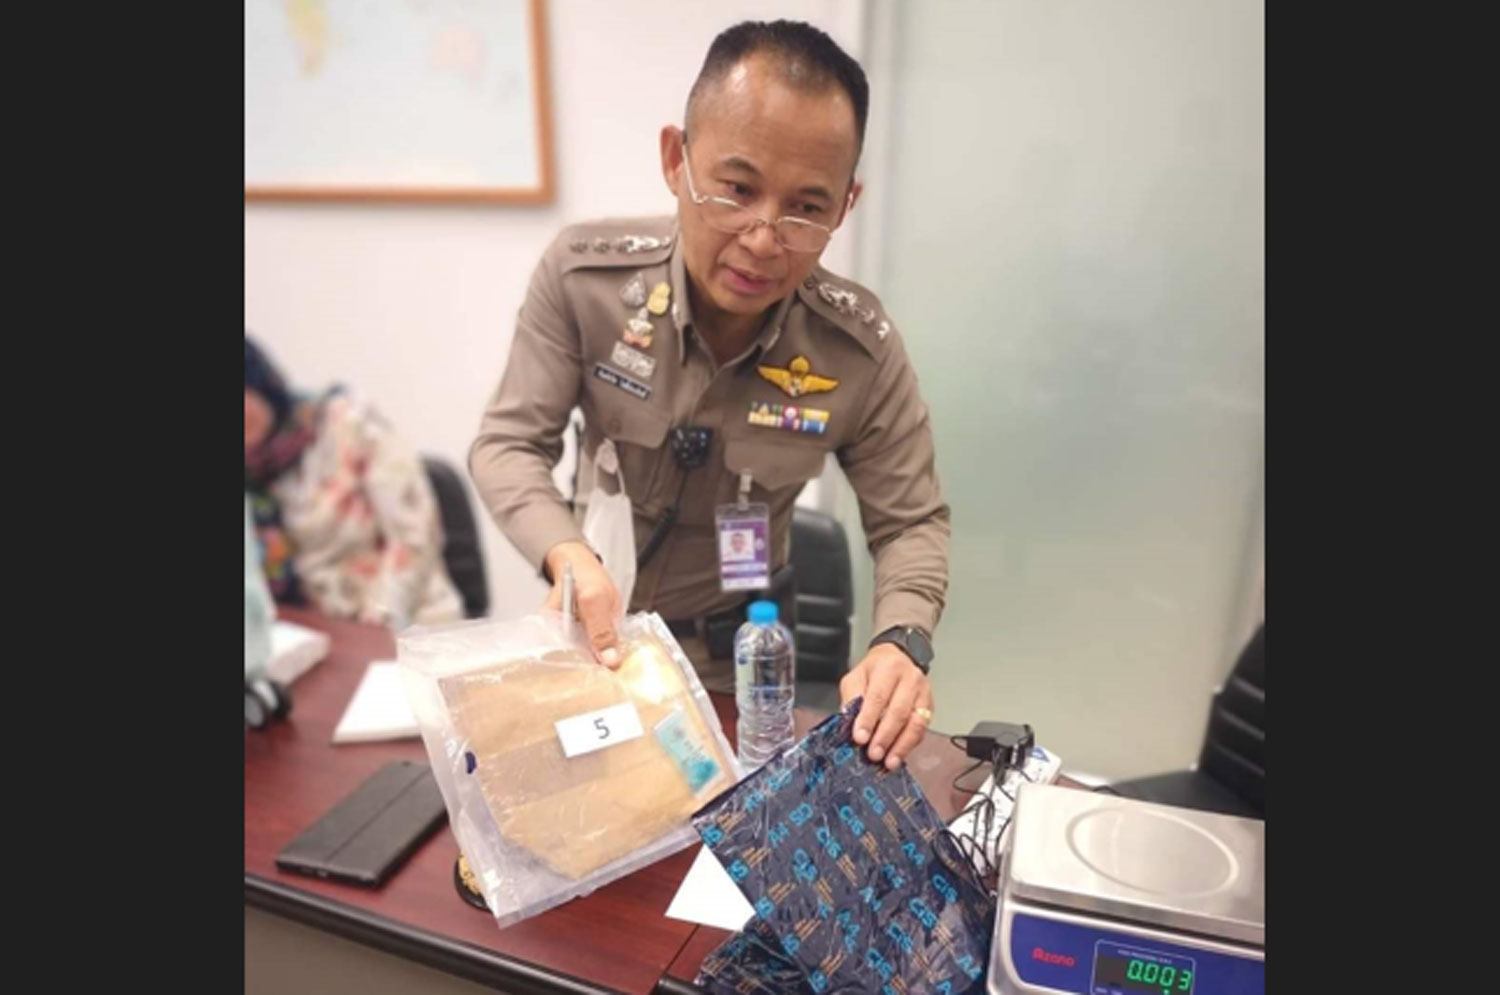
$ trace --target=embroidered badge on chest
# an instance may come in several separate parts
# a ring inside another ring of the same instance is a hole
[[[812,373],[810,361],[804,356],[794,356],[786,368],[764,365],[757,366],[757,371],[763,378],[777,386],[792,398],[808,394],[833,391],[839,384],[839,380]]]

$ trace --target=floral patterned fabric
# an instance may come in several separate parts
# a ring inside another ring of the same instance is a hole
[[[419,459],[376,411],[342,393],[335,393],[316,406],[300,408],[300,412],[313,411],[313,431],[294,464],[285,468],[265,487],[260,500],[274,503],[274,509],[258,508],[257,519],[279,517],[281,529],[262,529],[262,558],[274,593],[279,582],[293,593],[298,586],[310,605],[329,615],[404,628],[406,624],[450,621],[462,618],[462,602],[443,565],[441,528],[435,496]],[[287,564],[296,578],[288,580]]]

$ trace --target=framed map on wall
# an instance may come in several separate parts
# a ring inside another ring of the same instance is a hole
[[[245,0],[245,200],[443,200],[512,203],[548,203],[554,197],[544,0]]]

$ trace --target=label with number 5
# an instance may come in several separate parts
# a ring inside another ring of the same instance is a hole
[[[620,704],[558,720],[555,725],[565,756],[569,758],[625,742],[643,735],[643,729],[635,706],[629,702]]]

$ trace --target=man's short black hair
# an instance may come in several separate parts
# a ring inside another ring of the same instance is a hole
[[[739,63],[752,55],[763,54],[771,56],[786,81],[801,88],[817,89],[833,85],[841,87],[850,99],[854,110],[858,151],[862,147],[868,113],[869,93],[866,77],[860,65],[823,31],[804,22],[778,20],[771,22],[746,21],[725,30],[714,39],[688,98],[685,122],[690,131],[694,104],[708,87],[721,80]]]

